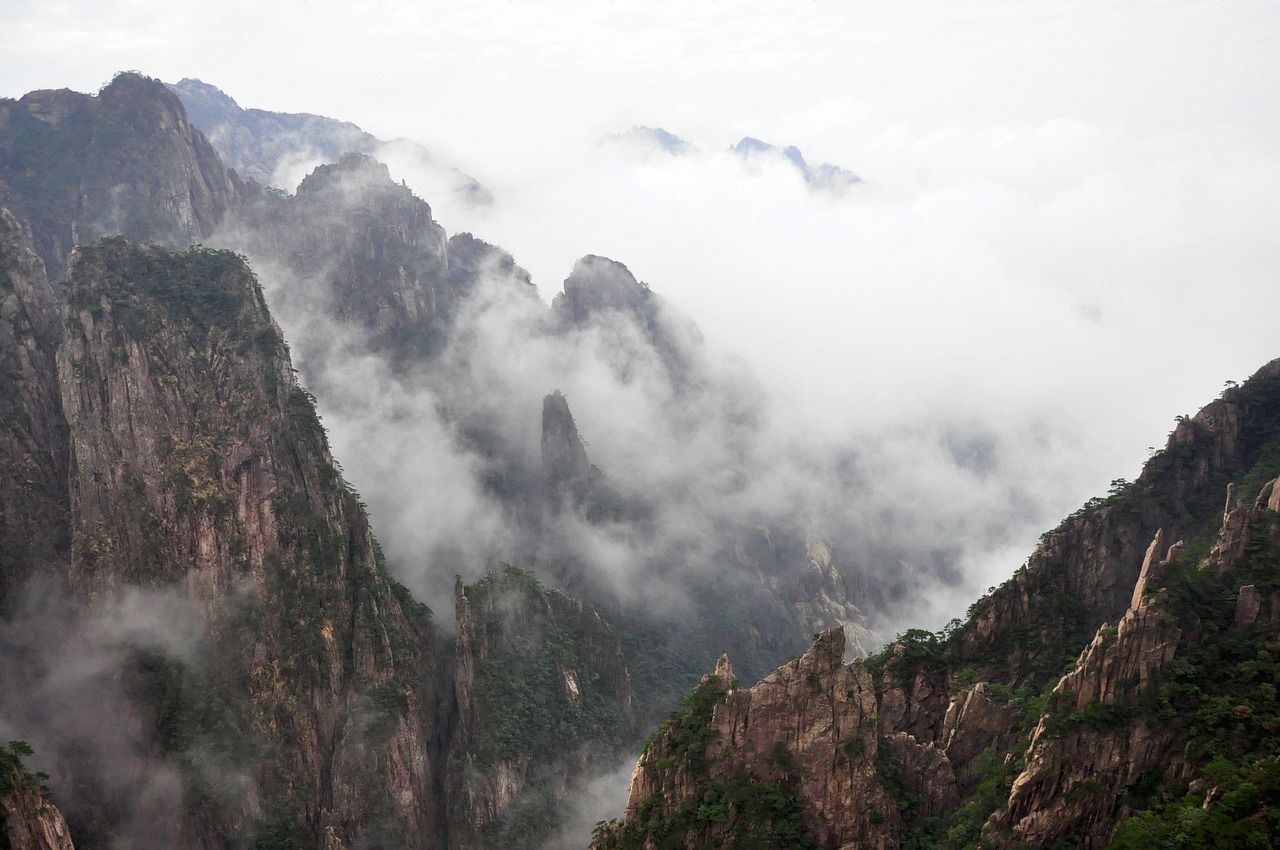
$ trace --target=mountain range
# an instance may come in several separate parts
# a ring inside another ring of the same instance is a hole
[[[515,257],[469,233],[448,235],[429,207],[376,158],[388,145],[333,118],[242,109],[219,90],[190,79],[173,86],[125,72],[95,95],[45,90],[0,103],[0,507],[0,738],[0,847],[25,848],[687,847],[1270,846],[1280,826],[1277,722],[1280,364],[1272,363],[1180,424],[1136,481],[1118,483],[1046,534],[1025,565],[940,633],[910,628],[879,650],[919,583],[951,578],[947,547],[899,533],[916,513],[878,498],[860,450],[826,451],[772,427],[753,376],[711,357],[696,326],[616,259],[582,256],[548,305]],[[635,762],[629,789],[599,825],[591,788]],[[433,163],[474,203],[493,201],[476,181]],[[783,150],[810,181],[858,181],[848,171],[815,169]],[[605,411],[615,429],[585,434],[573,410]],[[778,153],[746,138],[739,154]]]

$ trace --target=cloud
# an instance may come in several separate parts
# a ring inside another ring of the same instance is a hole
[[[948,573],[971,594],[1009,574],[1030,550],[1037,535],[1117,476],[1132,477],[1179,413],[1190,412],[1279,352],[1266,325],[1280,298],[1269,279],[1280,252],[1273,235],[1280,220],[1280,163],[1249,134],[1212,127],[1180,133],[1147,134],[1075,120],[1053,120],[1034,125],[926,132],[888,128],[842,159],[868,180],[839,198],[811,194],[782,163],[760,162],[749,168],[711,142],[678,158],[639,156],[614,146],[580,145],[544,164],[541,178],[496,187],[502,202],[482,213],[436,204],[440,220],[504,245],[549,293],[581,253],[620,258],[705,333],[712,363],[744,362],[758,388],[765,431],[754,437],[753,484],[723,509],[803,499],[829,504],[835,520],[876,541],[887,535],[866,517],[893,508],[893,534],[917,537],[924,551],[950,550]],[[676,428],[662,383],[611,381],[599,341],[583,334],[568,357],[547,340],[528,346],[497,322],[478,338],[490,382],[507,373],[532,396],[553,385],[566,389],[595,463],[637,489],[673,486],[681,469],[706,496],[722,472],[724,428]],[[857,456],[858,492],[828,488],[830,457]],[[946,448],[974,433],[987,443],[985,468],[976,471]],[[919,602],[934,608],[927,585]]]
[[[181,665],[198,665],[205,632],[203,615],[177,593],[129,587],[93,605],[71,601],[47,581],[33,580],[17,598],[13,616],[0,623],[0,738],[26,740],[36,751],[28,766],[49,773],[58,804],[82,842],[111,840],[114,846],[150,847],[176,845],[182,832],[184,781],[179,768],[149,747],[151,718],[139,710],[135,695],[128,692],[131,672],[142,655]]]
[[[595,824],[616,817],[626,808],[631,776],[638,758],[635,754],[622,758],[615,766],[597,771],[591,777],[583,777],[570,791],[568,798],[571,802],[556,834],[541,845],[542,850],[574,850],[590,845]]]

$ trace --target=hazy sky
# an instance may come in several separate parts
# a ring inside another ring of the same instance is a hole
[[[1048,525],[1119,475],[1131,478],[1174,421],[1280,353],[1280,88],[1280,5],[1273,2],[835,2],[807,0],[593,2],[223,2],[71,0],[38,3],[0,0],[0,96],[62,86],[93,92],[119,70],[132,69],[172,82],[189,75],[221,87],[246,107],[313,112],[350,120],[381,137],[411,136],[490,187],[498,201],[483,213],[426,195],[446,230],[469,230],[512,251],[549,299],[578,256],[593,252],[617,258],[699,323],[713,348],[747,358],[779,403],[783,425],[830,435],[889,432],[920,421],[965,421],[1025,448],[1009,469],[1042,476],[1027,486],[1058,488]],[[745,165],[724,152],[744,134],[800,147],[811,162],[831,162],[858,173],[867,182],[840,197],[810,190],[781,161]],[[676,158],[598,140],[636,124],[660,126],[691,141],[698,152]],[[1004,576],[1016,566],[1007,552],[980,570]],[[592,410],[575,410],[586,435],[592,433]]]

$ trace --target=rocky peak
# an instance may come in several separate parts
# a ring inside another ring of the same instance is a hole
[[[877,763],[888,759],[921,780],[914,789],[925,814],[952,805],[956,798],[955,782],[946,756],[930,744],[922,745],[905,733],[881,737],[873,682],[861,660],[844,664],[845,636],[839,627],[818,634],[809,650],[749,688],[738,688],[725,658],[652,738],[633,774],[626,816],[601,830],[594,846],[600,850],[637,846],[705,846],[731,838],[740,841],[784,834],[792,836],[796,846],[891,846],[903,827],[897,802],[877,771]],[[768,808],[758,805],[761,797],[774,801]]]
[[[69,828],[61,812],[47,797],[48,791],[42,787],[39,778],[28,772],[22,764],[19,754],[24,751],[30,755],[30,749],[22,741],[14,741],[6,748],[0,750],[0,846],[8,850],[74,850]]]
[[[263,185],[291,191],[297,175],[288,167],[295,162],[338,162],[342,155],[352,151],[410,162],[431,172],[459,198],[472,205],[486,205],[492,202],[492,194],[472,177],[435,161],[425,147],[406,139],[384,142],[351,123],[309,113],[287,113],[240,107],[234,99],[216,87],[187,77],[170,87],[184,103],[193,123],[204,132],[227,165],[243,176]]]
[[[452,235],[448,241],[449,274],[452,285],[461,292],[472,292],[482,280],[494,278],[514,282],[519,293],[537,298],[537,291],[529,272],[518,265],[509,253],[466,232]]]
[[[371,349],[386,354],[398,369],[437,353],[444,344],[462,293],[451,283],[446,235],[432,216],[429,206],[404,185],[391,181],[387,166],[364,154],[348,152],[337,163],[319,166],[303,181],[295,195],[284,197],[263,193],[237,210],[223,238],[227,243],[246,254],[256,266],[280,268],[273,293],[282,314],[313,311],[319,303],[337,321],[355,326]],[[327,337],[319,340],[297,340],[304,360],[329,355],[333,341]]]
[[[621,312],[648,321],[652,310],[650,302],[653,297],[648,287],[640,283],[625,265],[610,259],[594,255],[588,255],[579,259],[563,285],[563,293],[553,300],[553,309],[572,324],[582,325],[593,317],[613,311]]]
[[[544,488],[549,505],[555,510],[565,505],[579,506],[587,499],[592,478],[592,467],[587,458],[585,448],[569,408],[567,398],[557,389],[546,396],[543,402],[541,447]]]
[[[123,73],[94,96],[66,91],[32,93],[17,101],[0,101],[0,205],[8,206],[31,230],[36,248],[54,279],[62,276],[73,248],[102,236],[120,234],[176,248],[209,237],[239,194],[240,189],[202,134],[190,125],[180,101],[159,82],[134,73]]]
[[[168,87],[181,99],[191,120],[200,126],[211,117],[242,112],[238,103],[229,95],[220,89],[195,78],[182,78],[178,83]]]
[[[563,292],[555,296],[551,306],[553,317],[561,332],[591,327],[602,331],[608,343],[617,348],[619,355],[612,364],[624,380],[630,380],[638,365],[656,360],[676,391],[688,390],[698,385],[696,369],[703,339],[697,326],[673,310],[644,283],[637,280],[625,265],[604,257],[588,255],[578,260],[563,286]]]
[[[320,165],[299,184],[297,194],[302,197],[333,191],[335,187],[347,191],[396,192],[397,186],[391,179],[388,167],[371,156],[358,152],[345,152],[336,163]]]

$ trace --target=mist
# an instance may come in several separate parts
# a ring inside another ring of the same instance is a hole
[[[922,615],[936,625],[964,608],[957,601],[1003,579],[1029,554],[1038,534],[1118,477],[1134,478],[1153,447],[1161,446],[1177,415],[1193,412],[1278,353],[1268,326],[1280,296],[1270,282],[1280,251],[1273,236],[1280,221],[1280,162],[1250,134],[1218,126],[1167,134],[1058,118],[1038,125],[978,128],[959,126],[923,133],[889,127],[849,147],[837,163],[865,180],[841,194],[813,190],[785,160],[745,162],[727,150],[736,138],[688,138],[697,147],[680,155],[610,139],[568,140],[538,175],[493,186],[498,201],[485,211],[437,202],[437,217],[448,226],[471,230],[511,251],[545,293],[553,292],[578,254],[598,253],[620,260],[702,330],[711,360],[738,360],[760,388],[769,432],[829,458],[832,446],[855,448],[874,469],[874,501],[919,507],[901,533],[951,540],[959,551],[949,587],[923,590]],[[573,405],[596,462],[637,473],[636,465],[616,458],[635,442],[607,403]],[[957,429],[985,442],[986,467],[978,474],[943,449]],[[393,174],[416,186],[412,165],[389,159]],[[759,469],[761,483],[776,481],[773,470]],[[570,399],[594,392],[579,384]],[[805,139],[766,138],[783,146]]]
[[[140,686],[136,667],[143,656],[181,667],[199,665],[206,635],[203,613],[176,592],[127,587],[108,599],[83,604],[70,600],[50,579],[30,581],[17,598],[12,616],[0,622],[0,740],[23,739],[35,750],[26,766],[49,774],[61,808],[77,831],[77,841],[111,840],[119,848],[173,846],[183,833],[184,776],[177,763],[165,758],[151,741],[153,720],[129,685]],[[238,781],[202,755],[198,743],[183,758],[211,784]]]
[[[887,637],[903,624],[942,623],[1024,560],[1038,534],[1116,475],[1093,457],[1079,411],[1015,375],[1025,360],[1002,353],[995,327],[1010,320],[985,315],[995,297],[1009,297],[1009,309],[1052,318],[1056,295],[1040,291],[1023,298],[1006,274],[982,291],[962,286],[931,294],[937,282],[910,274],[923,260],[889,273],[886,257],[849,253],[850,298],[867,300],[867,314],[814,303],[805,278],[846,248],[831,236],[794,251],[791,273],[767,284],[748,260],[759,240],[742,239],[737,255],[728,251],[726,234],[709,233],[727,253],[698,251],[670,269],[678,282],[700,269],[723,308],[705,307],[708,332],[655,282],[648,316],[602,309],[583,323],[563,327],[557,311],[506,272],[492,267],[459,303],[447,341],[435,357],[400,370],[377,352],[368,331],[340,318],[322,283],[330,269],[299,275],[233,226],[219,238],[249,255],[292,348],[302,379],[315,393],[337,457],[366,502],[394,573],[449,621],[454,575],[473,580],[498,561],[585,565],[592,583],[620,601],[669,618],[685,612],[691,584],[745,581],[740,528],[758,527],[802,541],[811,562],[826,550],[872,632]],[[741,223],[753,191],[788,199],[788,206],[755,211],[804,221],[772,222],[793,230],[877,220],[864,206],[880,204],[874,187],[854,186],[842,194],[813,190],[787,161],[698,153],[677,157],[596,146],[586,168],[612,168],[611,181],[635,187],[647,171],[688,182],[703,201]],[[589,458],[632,511],[596,522],[571,512],[550,520],[520,506],[521,492],[494,492],[495,476],[519,491],[541,489],[539,410],[552,389],[565,393]],[[916,332],[956,343],[949,357],[926,356],[910,338]],[[392,175],[414,183],[413,165],[391,159]],[[478,213],[446,197],[439,206],[463,218]],[[369,187],[351,186],[343,203],[360,204]],[[685,251],[691,234],[676,227],[670,245]],[[480,217],[501,224],[505,201]],[[1060,335],[1075,333],[1080,320],[1068,315]],[[948,326],[950,320],[976,324],[976,332]],[[897,303],[904,291],[919,314]],[[970,264],[960,275],[982,282]],[[1053,344],[1053,329],[1034,335]],[[904,229],[915,220],[899,209]]]

